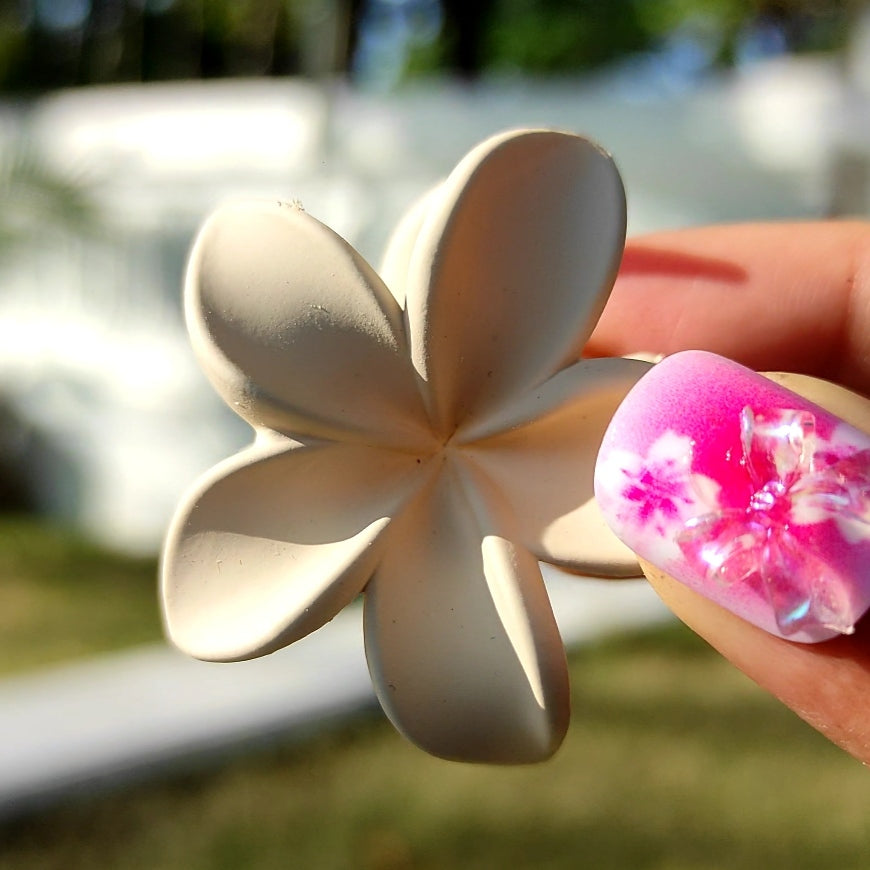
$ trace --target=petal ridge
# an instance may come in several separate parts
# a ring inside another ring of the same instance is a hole
[[[493,409],[508,398],[546,379],[581,351],[609,295],[621,255],[625,231],[625,197],[619,175],[610,157],[586,139],[566,133],[533,129],[496,136],[474,149],[447,178],[413,249],[406,303],[412,361],[426,387],[427,407],[438,431],[448,435],[467,419]]]
[[[505,509],[483,476],[466,463],[447,458],[446,467],[421,493],[391,537],[402,540],[404,549],[386,554],[366,590],[364,618],[367,656],[378,696],[392,723],[413,742],[435,755],[451,759],[492,763],[527,763],[549,758],[564,738],[570,707],[564,651],[537,562],[523,546],[511,543]],[[458,483],[456,473],[467,479]]]

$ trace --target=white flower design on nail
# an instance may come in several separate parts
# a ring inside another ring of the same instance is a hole
[[[650,547],[648,558],[663,564],[680,557],[680,549],[676,542],[676,531],[690,518],[717,505],[718,484],[710,478],[692,471],[693,446],[690,438],[667,429],[649,448],[645,456],[622,450],[612,450],[599,462],[597,475],[601,484],[598,488],[599,501],[607,504],[612,521],[631,535],[643,534]]]

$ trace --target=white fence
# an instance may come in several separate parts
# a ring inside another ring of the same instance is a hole
[[[867,105],[844,86],[834,63],[783,61],[682,94],[644,94],[620,77],[535,83],[520,79],[466,86],[434,81],[385,96],[289,80],[113,87],[55,94],[10,116],[53,168],[85,179],[99,207],[104,233],[87,241],[70,232],[46,229],[0,266],[0,396],[55,450],[32,465],[31,481],[49,510],[67,514],[113,545],[153,550],[179,493],[198,473],[248,439],[246,428],[216,401],[189,354],[180,317],[179,290],[185,252],[200,219],[220,200],[240,196],[295,198],[359,247],[374,262],[393,222],[410,201],[443,174],[477,141],[498,130],[520,126],[550,126],[590,134],[613,153],[625,176],[631,232],[711,222],[825,215],[837,199],[831,180],[838,165],[864,166],[854,156]],[[856,203],[855,174],[845,186]],[[848,150],[850,162],[836,159]]]

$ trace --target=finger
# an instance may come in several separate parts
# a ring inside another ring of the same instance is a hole
[[[752,224],[691,229],[640,237],[628,243],[613,293],[586,350],[590,356],[621,355],[642,351],[666,354],[686,349],[707,349],[756,369],[785,370],[821,376],[863,392],[870,392],[870,223],[859,222],[795,224]]]
[[[775,696],[821,733],[863,762],[870,763],[870,633],[859,625],[855,635],[812,645],[794,643],[775,637],[744,621],[648,564],[642,564],[645,574],[666,605],[687,625],[763,688]]]
[[[774,636],[748,623],[650,565],[642,562],[644,572],[657,593],[679,618],[757,683],[775,696],[828,738],[863,762],[870,763],[870,622],[858,623],[855,634],[816,644],[797,644]],[[792,376],[775,376],[774,379],[836,413],[853,425],[870,432],[870,401],[823,382]]]

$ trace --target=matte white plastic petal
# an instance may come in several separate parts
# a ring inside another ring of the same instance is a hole
[[[413,457],[360,445],[295,446],[283,438],[284,447],[253,447],[218,466],[197,485],[182,504],[168,534],[162,568],[162,592],[166,629],[172,641],[187,654],[206,660],[239,660],[269,653],[317,629],[357,596],[371,575],[380,552],[380,536],[420,478]]]
[[[186,287],[186,312],[192,343],[207,373],[229,404],[249,422],[289,434],[366,440],[380,444],[407,445],[428,439],[423,411],[404,336],[401,307],[366,262],[340,237],[298,208],[273,202],[255,202],[224,207],[211,217],[201,231],[190,258]]]
[[[650,368],[649,363],[626,359],[587,359],[565,369],[482,426],[459,433],[463,441],[467,438],[479,438],[465,448],[501,489],[516,515],[522,541],[542,560],[578,573],[609,577],[641,577],[636,555],[611,532],[598,507],[593,490],[594,469],[602,438],[616,408],[631,388]]]
[[[417,199],[402,216],[391,234],[386,247],[378,272],[385,284],[401,307],[405,306],[405,296],[412,254],[422,227],[436,201],[440,188],[436,187]]]
[[[547,759],[559,746],[568,724],[569,696],[564,651],[536,560],[528,551],[508,540],[509,518],[493,493],[481,491],[481,475],[452,457],[426,495],[410,506],[390,535],[392,546],[366,590],[365,627],[367,658],[379,698],[392,723],[411,740],[432,754],[450,759],[494,763],[526,763]]]
[[[494,137],[472,151],[448,178],[414,248],[406,304],[413,362],[427,386],[427,401],[438,430],[447,436],[468,417],[485,411],[541,382],[580,355],[610,292],[621,255],[625,231],[625,199],[620,177],[610,157],[583,138],[551,131],[527,131]]]

